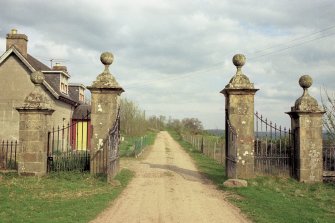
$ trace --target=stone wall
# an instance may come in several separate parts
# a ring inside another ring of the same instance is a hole
[[[67,124],[71,122],[72,114],[73,116],[74,107],[61,101],[57,100],[53,99],[55,98],[50,99],[54,102],[54,107],[55,111],[52,116],[51,121],[51,127],[53,127],[53,125],[56,129],[58,125],[59,126],[62,127],[63,123],[66,127]]]

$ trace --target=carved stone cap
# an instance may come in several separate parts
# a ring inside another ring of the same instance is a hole
[[[243,74],[242,69],[246,61],[246,57],[242,54],[237,54],[233,57],[232,61],[234,65],[235,65],[237,69],[236,73],[231,79],[228,85],[226,85],[226,88],[245,89],[252,89],[254,88],[254,84],[250,82],[249,78],[245,75]]]
[[[40,71],[36,71],[32,73],[30,77],[32,82],[36,85],[35,86],[33,90],[25,99],[22,106],[16,108],[19,109],[46,109],[53,110],[53,103],[48,97],[46,93],[42,88],[41,84],[43,83],[44,79],[44,74]]]
[[[100,58],[101,62],[105,65],[105,68],[103,72],[97,76],[96,82],[95,80],[92,85],[92,86],[87,87],[90,89],[95,88],[102,88],[106,89],[108,88],[115,89],[119,89],[123,91],[122,87],[119,85],[115,78],[116,77],[113,77],[109,70],[109,67],[112,63],[114,59],[114,57],[112,53],[108,52],[105,52],[101,54]]]
[[[320,108],[316,99],[309,95],[308,90],[308,88],[312,85],[313,81],[311,77],[308,75],[302,75],[299,80],[299,84],[303,89],[303,95],[299,98],[296,101],[294,107],[292,107],[292,110],[295,111],[317,112],[321,112],[324,111]]]

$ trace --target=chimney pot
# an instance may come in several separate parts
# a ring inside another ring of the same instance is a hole
[[[11,29],[10,33],[7,34],[6,41],[6,50],[13,46],[25,57],[27,58],[27,45],[28,39],[26,35],[24,34],[18,34],[16,29]]]
[[[58,62],[56,62],[54,66],[53,65],[52,70],[59,71],[63,71],[67,73],[67,67],[63,65],[62,65]]]

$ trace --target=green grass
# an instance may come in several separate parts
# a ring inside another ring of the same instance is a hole
[[[72,172],[61,172],[53,173],[41,178],[33,177],[23,177],[19,176],[15,173],[5,174],[0,174],[0,222],[87,222],[95,218],[95,216],[108,206],[111,201],[117,197],[126,186],[133,176],[131,171],[124,169],[114,178],[121,182],[121,186],[114,187],[106,182],[106,176],[102,176],[94,177],[88,173]]]
[[[241,210],[249,214],[249,216],[257,222],[316,222],[335,222],[335,188],[333,185],[321,184],[323,183],[310,185],[300,183],[293,179],[288,179],[276,177],[259,177],[248,181],[249,186],[246,188],[233,189],[231,191],[239,195],[240,198],[231,199],[232,202],[241,208]]]
[[[222,182],[226,179],[224,170],[222,165],[218,162],[206,156],[199,151],[194,148],[191,144],[187,142],[182,140],[182,138],[177,132],[170,130],[169,131],[170,135],[183,147],[196,162],[197,166],[201,173],[205,175],[205,176],[216,184],[222,184]]]
[[[157,134],[158,133],[150,131],[144,136],[143,137],[139,136],[132,136],[134,137],[126,136],[124,137],[124,141],[121,142],[120,147],[120,156],[123,157],[133,157],[141,152],[143,148],[144,148],[149,145],[151,145],[153,144]]]
[[[169,131],[172,137],[181,144],[181,145],[190,155],[194,160],[197,165],[200,172],[201,172],[216,184],[218,188],[227,192],[228,199],[245,213],[249,218],[255,222],[268,223],[286,223],[295,222],[308,223],[335,222],[335,185],[329,184],[306,184],[300,183],[293,179],[289,179],[276,177],[258,177],[254,179],[248,180],[248,187],[244,188],[236,188],[232,189],[224,187],[222,184],[226,179],[224,167],[217,162],[194,150],[190,144],[182,140],[179,134],[173,131]]]

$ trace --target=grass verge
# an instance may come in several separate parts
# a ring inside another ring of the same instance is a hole
[[[133,157],[139,154],[145,147],[153,144],[157,134],[157,132],[155,132],[149,131],[145,136],[133,137],[125,136],[123,141],[121,142],[120,147],[120,156],[123,157]]]
[[[255,222],[268,223],[283,223],[294,222],[309,223],[334,222],[335,216],[335,186],[330,184],[306,184],[300,183],[293,179],[289,179],[276,177],[258,177],[254,179],[248,180],[248,187],[244,188],[236,188],[232,189],[224,187],[222,184],[226,179],[224,167],[214,160],[198,152],[188,143],[182,140],[179,134],[173,131],[169,131],[171,135],[190,155],[194,160],[197,165],[200,172],[202,173],[222,190],[228,192],[228,199],[245,213],[249,218]]]
[[[87,222],[95,218],[95,216],[108,206],[109,203],[117,197],[126,186],[133,176],[133,172],[124,168],[115,178],[121,182],[121,186],[114,187],[106,182],[106,176],[100,176],[94,177],[88,173],[74,172],[62,172],[52,173],[42,178],[32,177],[23,177],[19,176],[15,173],[7,174],[0,174],[0,216],[1,222]]]

